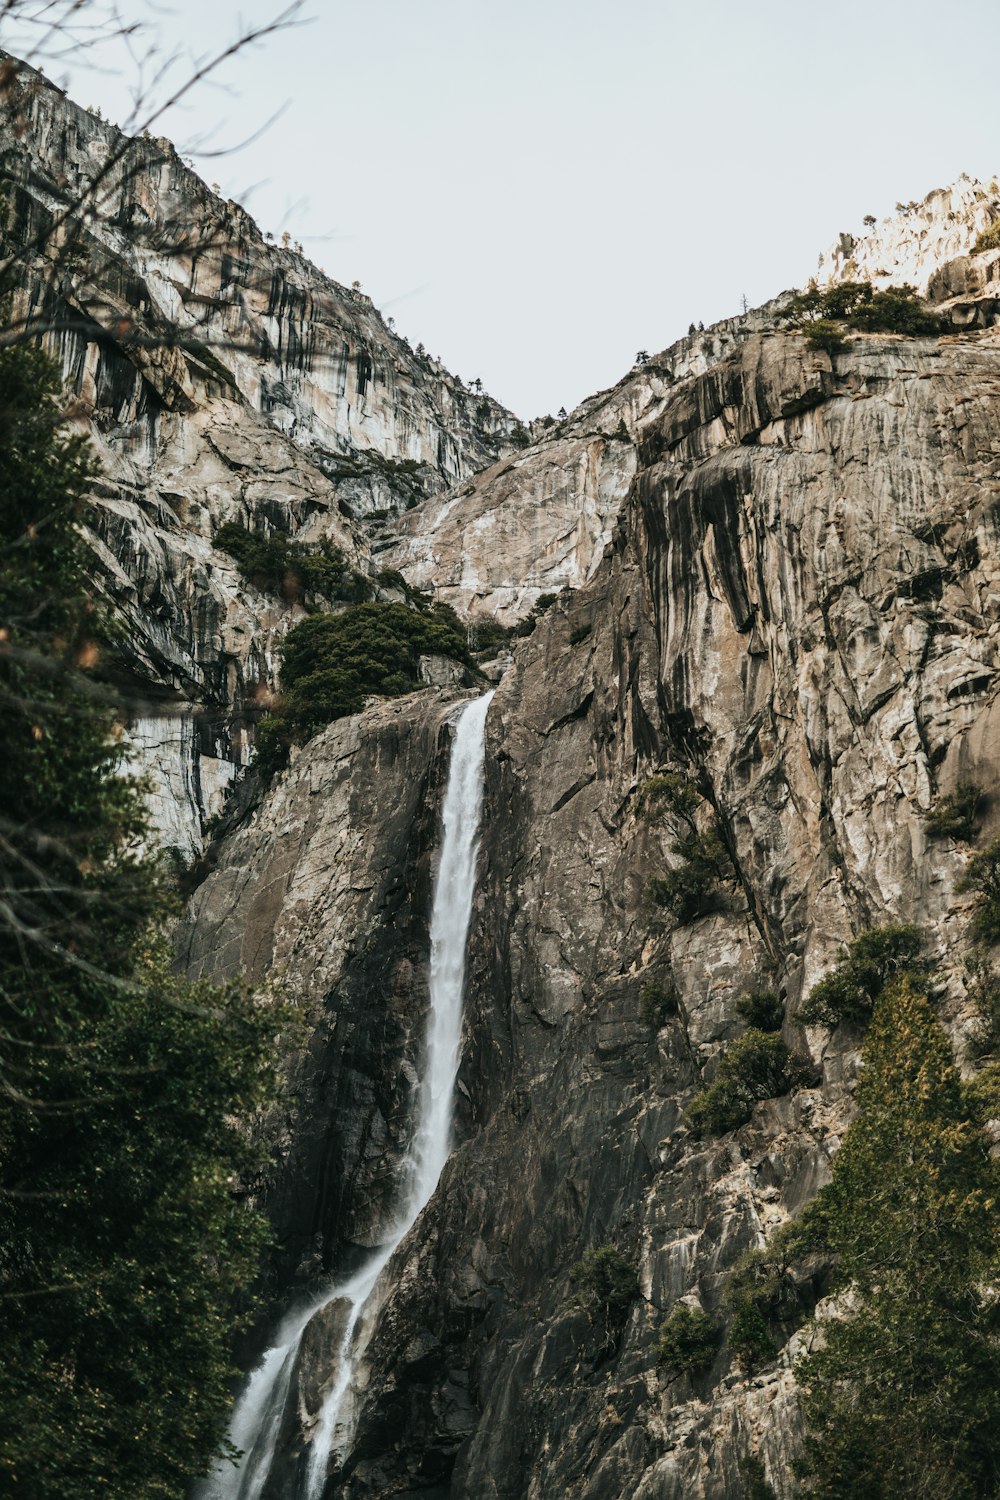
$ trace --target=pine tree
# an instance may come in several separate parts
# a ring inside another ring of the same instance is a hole
[[[813,1496],[826,1500],[967,1500],[996,1495],[1000,1474],[1000,1330],[991,1290],[997,1270],[997,1171],[961,1084],[946,1037],[917,978],[894,981],[877,1002],[864,1051],[857,1101],[859,1113],[835,1161],[832,1185],[825,1192],[830,1239],[845,1292],[844,1316],[821,1324],[819,1347],[798,1366],[807,1423],[806,1463]]]
[[[272,1094],[276,1014],[238,991],[186,984],[172,974],[163,932],[172,899],[169,873],[139,850],[145,823],[140,787],[120,772],[112,694],[98,677],[106,633],[87,573],[88,554],[78,531],[93,473],[83,443],[65,432],[54,369],[38,351],[24,346],[0,350],[0,695],[0,756],[0,1385],[0,1490],[41,1500],[161,1500],[184,1496],[189,1480],[223,1450],[231,1376],[232,1297],[256,1274],[264,1227],[234,1196],[233,1184],[257,1170],[257,1154],[236,1122]]]

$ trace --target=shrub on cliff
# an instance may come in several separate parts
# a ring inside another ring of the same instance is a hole
[[[802,331],[808,343],[812,346],[831,354],[837,353],[847,346],[843,324],[827,319],[819,319],[805,325]]]
[[[966,842],[972,841],[976,834],[984,798],[983,790],[974,782],[964,781],[958,783],[954,791],[939,799],[926,815],[925,824],[928,837],[941,838],[947,837]]]
[[[738,1014],[747,1021],[747,1026],[765,1032],[775,1032],[780,1030],[784,1022],[785,1008],[779,997],[772,991],[756,990],[748,993],[739,1000],[736,1007]]]
[[[588,1251],[571,1269],[570,1278],[575,1288],[578,1303],[586,1312],[590,1321],[601,1333],[603,1349],[610,1350],[617,1346],[633,1303],[640,1294],[639,1282],[634,1267],[611,1245],[604,1245]]]
[[[97,675],[102,655],[100,607],[77,526],[86,516],[91,469],[80,440],[63,432],[54,368],[33,348],[0,350],[0,691],[5,702],[0,731],[0,1230],[0,1491],[39,1500],[160,1500],[185,1494],[189,1481],[224,1451],[232,1379],[231,1339],[241,1324],[230,1303],[256,1276],[266,1226],[233,1189],[261,1165],[246,1119],[274,1095],[275,1014],[238,989],[186,983],[173,972],[161,929],[173,906],[168,872],[139,848],[148,833],[141,787],[121,774],[121,730],[113,696]]]
[[[974,1008],[976,1015],[973,1037],[976,1050],[980,1056],[1000,1051],[1000,977],[983,951],[979,949],[967,962],[966,993]]]
[[[788,316],[802,323],[802,331],[810,341],[833,351],[844,345],[843,335],[848,328],[870,332],[893,332],[914,336],[941,333],[943,325],[940,317],[927,309],[912,286],[890,287],[880,291],[867,282],[843,281],[822,290],[812,287],[792,298],[788,306]]]
[[[813,988],[796,1019],[806,1025],[817,1024],[833,1027],[844,1021],[862,1024],[870,1017],[874,1002],[891,977],[902,972],[917,970],[922,938],[918,928],[905,924],[892,924],[865,931],[852,941],[840,963]]]
[[[971,859],[956,889],[960,892],[976,892],[977,901],[971,927],[973,935],[977,941],[989,946],[1000,942],[1000,838],[995,838],[985,849]]]
[[[933,335],[941,332],[943,325],[940,317],[926,308],[912,286],[905,285],[874,292],[871,297],[863,301],[851,315],[850,321],[857,330],[873,332],[893,332],[912,336]]]
[[[767,1482],[765,1469],[762,1461],[758,1456],[750,1455],[741,1460],[739,1467],[743,1488],[742,1500],[776,1500],[775,1492],[772,1486]]]
[[[705,800],[693,779],[683,773],[667,772],[648,777],[641,790],[639,803],[641,815],[651,821],[664,821],[672,832],[671,851],[679,860],[680,864],[647,881],[645,896],[649,905],[668,909],[681,926],[718,908],[722,901],[722,887],[733,878],[733,865],[714,813],[705,813]]]
[[[1000,1472],[1000,1318],[994,1292],[998,1270],[996,1219],[999,1172],[952,1059],[950,1045],[920,981],[908,976],[895,982],[879,997],[865,1044],[856,1099],[858,1114],[834,1160],[832,1182],[824,1192],[830,1245],[838,1260],[838,1283],[850,1292],[837,1317],[822,1321],[822,1340],[796,1367],[809,1434],[802,1466],[809,1494],[817,1500],[858,1500],[863,1495],[912,1497],[916,1500],[969,1500],[995,1494]]]
[[[766,1245],[743,1256],[734,1268],[723,1296],[723,1307],[729,1313],[728,1346],[733,1357],[744,1369],[753,1369],[775,1358],[779,1347],[810,1314],[818,1297],[813,1280],[824,1281],[830,1264],[829,1235],[825,1200],[822,1191],[797,1218],[786,1223],[774,1232]],[[792,1269],[811,1260],[814,1264],[814,1274],[796,1279]]]
[[[670,981],[648,980],[640,989],[640,1015],[644,1023],[659,1029],[678,1013],[680,1001],[676,986]]]
[[[1000,220],[998,220],[978,235],[972,247],[971,254],[978,254],[1000,248]]]
[[[708,1368],[712,1363],[718,1348],[720,1333],[715,1320],[701,1309],[678,1302],[662,1326],[658,1338],[659,1361],[666,1367],[684,1373],[693,1374]]]
[[[359,712],[367,695],[396,696],[417,687],[419,660],[421,654],[439,654],[467,663],[466,633],[453,610],[444,605],[415,608],[403,604],[366,602],[334,614],[318,614],[300,622],[285,637],[281,674],[281,698],[257,728],[255,764],[268,776],[286,763],[289,746],[303,741],[334,719]]]
[[[342,551],[326,541],[313,545],[296,543],[280,532],[266,533],[248,529],[236,523],[226,523],[214,533],[213,544],[233,558],[242,575],[259,590],[280,597],[289,603],[301,603],[307,594],[317,594],[329,601],[361,602],[371,597],[370,581],[346,565]]]
[[[686,1110],[691,1129],[700,1134],[721,1134],[738,1128],[749,1120],[755,1103],[784,1094],[794,1084],[796,1070],[788,1048],[778,1035],[750,1028],[732,1044],[721,1060],[714,1081],[698,1094]]]

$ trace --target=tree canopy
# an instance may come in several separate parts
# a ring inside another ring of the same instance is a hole
[[[177,1497],[223,1450],[231,1378],[232,1296],[254,1278],[266,1230],[235,1191],[257,1171],[259,1156],[240,1121],[274,1094],[275,1033],[281,1015],[238,989],[186,983],[172,973],[163,932],[173,901],[169,869],[142,848],[146,826],[141,786],[121,773],[121,729],[110,691],[99,679],[108,631],[88,578],[88,551],[79,534],[92,472],[84,444],[64,428],[54,370],[37,349],[21,346],[0,350],[0,676],[3,777],[0,781],[0,1417],[0,1488],[38,1500]]]
[[[833,1182],[821,1195],[829,1248],[837,1258],[843,1315],[820,1324],[817,1346],[797,1367],[809,1430],[804,1467],[816,1500],[975,1500],[996,1494],[1000,1475],[1000,1329],[993,1291],[997,1269],[997,1168],[951,1055],[951,1047],[917,976],[893,980],[874,1007],[857,1095],[858,1115],[834,1161]]]

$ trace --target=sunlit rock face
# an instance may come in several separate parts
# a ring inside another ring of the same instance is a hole
[[[964,776],[991,787],[1000,774],[1000,536],[995,509],[1000,490],[1000,344],[990,331],[926,339],[866,335],[832,360],[792,331],[745,331],[711,364],[672,383],[636,430],[636,475],[592,580],[560,599],[514,652],[487,719],[487,779],[479,879],[470,940],[466,1036],[457,1102],[457,1146],[434,1198],[390,1265],[379,1329],[367,1351],[356,1435],[330,1480],[351,1500],[415,1493],[522,1500],[577,1493],[598,1500],[740,1500],[745,1457],[759,1456],[778,1500],[792,1500],[799,1423],[792,1364],[809,1333],[791,1328],[777,1361],[747,1376],[723,1347],[704,1377],[675,1376],[657,1365],[657,1330],[680,1297],[720,1315],[733,1266],[825,1182],[851,1113],[859,1034],[803,1029],[795,1020],[801,999],[856,931],[889,920],[921,925],[943,984],[942,1014],[962,1054],[971,1020],[964,979],[969,899],[955,892],[966,854],[926,835],[925,810]],[[424,801],[410,826],[398,793],[400,765],[421,782],[440,754],[428,729],[441,709],[415,698],[390,735],[384,706],[316,738],[246,826],[223,841],[191,920],[221,974],[246,950],[260,975],[285,973],[332,1007],[333,1042],[319,1025],[296,1065],[308,1070],[355,1039],[355,1069],[369,1012],[329,969],[344,917],[310,886],[324,838],[297,833],[325,815],[331,776],[364,794],[338,815],[338,838],[351,856],[324,855],[360,939],[350,965],[382,953],[370,1000],[395,1037],[400,1011],[417,1013],[418,944],[402,958],[427,895],[409,854],[435,838]],[[647,882],[671,862],[668,832],[640,815],[643,779],[665,764],[702,775],[734,862],[734,877],[721,910],[679,927],[645,901]],[[785,1040],[817,1070],[796,1093],[758,1105],[748,1126],[720,1138],[692,1136],[684,1110],[742,1026],[736,1004],[755,982],[774,987],[786,1004]],[[570,1270],[586,1248],[612,1242],[637,1268],[642,1292],[609,1359],[575,1303]],[[370,1084],[332,1130],[339,1192],[392,1174],[393,1129],[368,1130]],[[320,1223],[329,1189],[290,1142],[271,1193],[278,1224]],[[397,1100],[411,1075],[407,1058],[379,1052],[383,1097]],[[658,1021],[643,1011],[648,982],[676,985],[678,1015]],[[296,960],[269,936],[279,888]],[[373,829],[366,799],[384,787],[393,830]],[[321,1340],[303,1356],[302,1381],[328,1379]],[[265,842],[283,859],[281,879],[254,863]],[[308,1435],[291,1419],[286,1451],[293,1458]],[[382,895],[391,862],[402,872],[399,895]],[[804,1309],[824,1288],[802,1285]]]
[[[925,295],[937,271],[947,262],[968,254],[978,236],[1000,217],[1000,185],[995,178],[987,184],[963,175],[948,187],[933,190],[921,201],[897,205],[895,213],[865,227],[861,234],[842,233],[837,242],[820,256],[816,281],[821,285],[842,279],[866,281],[880,288],[908,283]]]
[[[430,501],[389,521],[379,545],[379,562],[403,571],[410,581],[422,587],[433,586],[439,596],[472,619],[490,617],[509,627],[525,617],[541,595],[577,588],[595,576],[636,473],[636,445],[642,426],[660,412],[677,382],[705,370],[745,338],[771,321],[767,308],[689,334],[668,349],[633,368],[617,385],[590,398],[558,424],[549,418],[531,423],[532,444],[486,469],[439,500]]]
[[[468,389],[435,360],[397,336],[365,294],[334,282],[294,249],[274,246],[238,204],[221,199],[185,165],[167,140],[129,140],[25,68],[0,126],[0,155],[6,177],[5,228],[25,257],[24,284],[13,313],[41,328],[76,397],[73,413],[91,437],[102,468],[93,521],[100,582],[127,625],[121,649],[142,697],[154,693],[228,719],[221,756],[235,766],[245,758],[245,711],[275,686],[278,645],[297,610],[248,586],[211,539],[224,522],[286,532],[299,541],[332,541],[362,572],[370,569],[370,550],[357,518],[393,514],[464,479],[508,451],[515,419],[486,394]],[[166,725],[150,737],[145,727],[134,739],[144,766],[143,744],[179,743]],[[198,765],[190,762],[168,773],[178,784],[199,782]],[[70,235],[65,206],[83,200],[83,224]],[[183,848],[193,849],[196,798],[190,802]],[[173,840],[181,825],[169,818],[162,830]]]

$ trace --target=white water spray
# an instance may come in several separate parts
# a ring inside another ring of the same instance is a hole
[[[198,1500],[259,1500],[273,1463],[299,1348],[311,1318],[338,1299],[345,1303],[344,1331],[339,1345],[336,1378],[324,1399],[310,1449],[304,1492],[305,1500],[321,1500],[330,1454],[350,1437],[345,1400],[377,1323],[379,1299],[374,1295],[386,1264],[433,1194],[450,1151],[453,1092],[460,1059],[466,946],[474,891],[483,782],[484,724],[493,692],[462,708],[457,720],[442,814],[442,841],[430,923],[430,1000],[413,1138],[403,1165],[402,1196],[394,1227],[385,1245],[350,1279],[331,1288],[283,1321],[273,1344],[251,1376],[230,1423],[230,1439],[245,1455],[238,1468],[221,1465],[197,1492]]]

